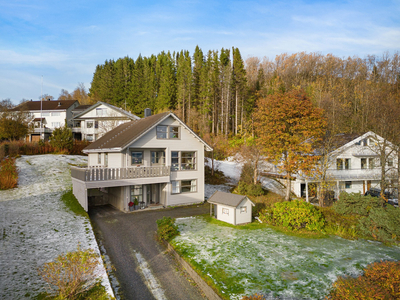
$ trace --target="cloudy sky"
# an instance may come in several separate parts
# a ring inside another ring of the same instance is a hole
[[[39,1],[11,0],[0,0],[0,100],[10,98],[15,104],[24,99],[39,99],[43,80],[43,93],[58,97],[62,88],[72,92],[81,81],[89,89],[95,67],[107,60],[128,56],[136,59],[139,54],[146,56],[164,51],[178,51],[185,49],[192,53],[197,44],[205,52],[234,46],[239,48],[243,57],[256,56],[273,58],[280,53],[310,52],[331,53],[339,57],[356,56],[363,58],[368,54],[381,55],[385,52],[393,53],[400,50],[400,0],[360,1],[325,0],[281,1],[211,1],[207,0],[149,1],[120,0],[114,1],[75,0],[63,1],[45,0]]]

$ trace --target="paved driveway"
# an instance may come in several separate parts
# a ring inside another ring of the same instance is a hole
[[[119,293],[122,299],[167,299],[171,300],[188,299],[205,299],[197,287],[188,282],[189,276],[179,268],[174,260],[167,254],[162,246],[155,240],[155,232],[157,228],[156,221],[164,216],[168,216],[176,218],[208,213],[208,204],[199,206],[181,207],[170,209],[147,211],[132,213],[123,213],[109,206],[101,206],[89,209],[89,213],[94,229],[96,238],[101,240],[112,263],[116,269],[115,273],[120,285]]]

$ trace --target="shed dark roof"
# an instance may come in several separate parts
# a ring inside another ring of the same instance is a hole
[[[46,100],[42,101],[27,101],[19,105],[12,109],[12,111],[17,111],[24,110],[33,111],[38,110],[36,111],[45,110],[65,110],[72,106],[75,102],[79,102],[76,100]]]
[[[157,114],[145,118],[124,123],[114,129],[110,131],[100,138],[85,148],[84,150],[103,149],[118,148],[122,148],[126,146],[140,136],[159,122],[165,117],[171,113],[166,112],[164,113]]]
[[[246,196],[234,194],[218,191],[217,191],[206,201],[213,204],[220,204],[229,206],[233,207],[237,207],[243,200],[243,199],[247,198]]]

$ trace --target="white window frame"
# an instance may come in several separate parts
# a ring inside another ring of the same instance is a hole
[[[61,122],[52,122],[51,125],[52,123],[52,128],[57,128],[61,127]]]
[[[165,151],[163,150],[161,151],[151,151],[150,156],[151,154],[151,165],[160,166],[165,166]]]
[[[101,153],[98,153],[98,164],[101,164]]]
[[[107,108],[96,108],[96,116],[105,116],[107,113]]]
[[[243,206],[241,207],[240,208],[240,213],[247,213],[247,206]]]
[[[108,167],[108,153],[104,153],[104,163],[105,167]]]
[[[156,138],[159,139],[178,140],[180,139],[181,135],[181,127],[176,125],[158,125],[156,128]],[[176,129],[177,127],[177,133],[172,130],[175,129]],[[178,135],[176,136],[172,136],[176,134]]]
[[[131,150],[130,153],[131,161],[131,165],[143,165],[144,161],[144,155],[143,151],[141,151]],[[133,160],[132,154],[134,153],[141,153],[141,162],[139,163],[134,163]]]
[[[224,215],[225,214],[229,216],[229,209],[227,208],[222,208],[222,214]]]
[[[93,128],[94,126],[94,122],[92,121],[86,121],[86,128]]]
[[[351,189],[352,187],[352,181],[345,181],[345,189]]]
[[[175,180],[171,181],[171,194],[178,194],[193,193],[197,193],[197,179],[185,179],[181,180]],[[189,186],[189,191],[183,191],[183,190],[188,188]],[[189,184],[186,184],[186,182],[190,182],[190,186]]]
[[[52,117],[61,116],[61,113],[59,112],[52,112],[51,115]]]

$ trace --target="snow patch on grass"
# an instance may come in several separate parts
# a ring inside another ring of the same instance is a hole
[[[86,162],[86,157],[82,156],[56,155],[38,155],[36,156],[23,156],[17,159],[16,164],[19,170],[19,176],[18,187],[12,190],[0,191],[0,299],[31,299],[40,292],[44,292],[46,284],[37,273],[37,269],[45,263],[52,261],[60,254],[77,250],[78,243],[82,249],[92,248],[100,255],[89,219],[81,216],[77,216],[69,211],[61,200],[62,193],[71,188],[72,183],[69,168],[69,164],[81,164]],[[105,270],[103,274],[103,284],[112,296],[112,291]]]
[[[201,217],[195,218],[178,218],[175,223],[179,226],[180,235],[174,238],[172,242],[179,251],[184,252],[186,257],[212,279],[222,293],[229,295],[230,299],[240,299],[244,295],[249,295],[258,292],[275,297],[296,299],[322,299],[338,276],[345,275],[358,276],[364,267],[373,262],[381,260],[400,260],[400,247],[387,247],[382,244],[371,243],[365,240],[351,241],[336,237],[332,237],[321,239],[309,239],[287,236],[268,228],[252,230],[238,229],[208,223]]]

